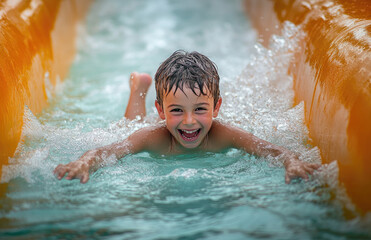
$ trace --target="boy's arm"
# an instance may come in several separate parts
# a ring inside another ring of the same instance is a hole
[[[164,136],[166,133],[163,128],[159,126],[151,127],[144,128],[135,132],[127,138],[122,141],[118,142],[92,150],[90,150],[85,153],[77,160],[64,165],[65,164],[60,164],[55,168],[54,173],[58,179],[62,179],[67,173],[66,180],[79,179],[81,183],[86,183],[89,179],[89,173],[98,170],[104,163],[105,159],[113,155],[114,155],[116,159],[120,159],[129,154],[134,154],[143,151],[153,151],[156,147],[162,141],[154,141],[154,139],[158,139]]]
[[[318,169],[320,166],[319,164],[309,163],[301,161],[296,154],[285,148],[271,143],[261,139],[246,131],[242,129],[235,127],[225,125],[221,123],[218,123],[219,127],[219,132],[221,138],[228,142],[229,146],[234,148],[241,149],[251,154],[261,157],[269,157],[267,156],[279,157],[283,159],[283,164],[286,170],[285,181],[286,183],[290,183],[291,180],[295,178],[300,177],[304,179],[308,179],[308,174],[312,174],[314,170]]]

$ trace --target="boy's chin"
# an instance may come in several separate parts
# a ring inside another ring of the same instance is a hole
[[[197,141],[198,142],[188,143],[184,143],[184,141],[183,141],[179,144],[185,149],[190,150],[197,149],[201,144],[201,142]]]
[[[197,144],[193,145],[183,145],[182,143],[182,147],[189,150],[195,149],[199,147],[199,144],[195,145]]]

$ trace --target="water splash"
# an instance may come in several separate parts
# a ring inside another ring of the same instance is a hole
[[[223,102],[219,120],[241,127],[264,139],[286,147],[299,154],[303,161],[320,162],[319,149],[308,144],[308,132],[304,123],[304,103],[293,106],[292,78],[287,74],[288,66],[302,36],[299,28],[285,22],[283,34],[272,37],[270,48],[266,49],[255,42],[256,34],[247,25],[238,1],[168,1],[109,1],[95,1],[80,43],[78,56],[69,77],[53,97],[51,107],[36,117],[28,110],[25,115],[24,141],[10,165],[3,168],[3,181],[10,184],[3,206],[2,217],[10,220],[4,228],[27,232],[31,238],[40,238],[45,231],[59,237],[68,232],[75,236],[82,232],[85,237],[98,238],[100,233],[134,239],[163,238],[254,238],[258,237],[303,239],[336,237],[343,233],[363,237],[362,220],[356,219],[351,223],[343,218],[343,202],[337,200],[342,193],[337,180],[337,164],[326,165],[307,182],[298,180],[288,186],[284,182],[284,170],[278,158],[260,159],[237,150],[232,150],[225,153],[168,157],[154,157],[147,153],[131,155],[117,162],[113,156],[106,156],[106,166],[93,174],[87,184],[82,185],[75,181],[59,181],[51,174],[56,165],[78,159],[84,152],[125,138],[138,129],[155,123],[158,119],[153,104],[155,92],[152,86],[147,97],[148,116],[143,121],[122,119],[129,92],[128,77],[131,71],[145,71],[153,74],[161,61],[176,49],[196,50],[204,53],[217,63],[220,71]],[[204,20],[206,15],[213,20]],[[158,231],[160,225],[165,227]]]
[[[48,150],[45,148],[39,148],[33,149],[29,152],[26,146],[27,142],[32,142],[31,145],[37,145],[39,142],[44,140],[45,134],[43,125],[41,124],[26,104],[24,108],[23,124],[22,132],[19,144],[15,152],[15,157],[9,158],[8,165],[4,165],[2,168],[1,183],[8,182],[12,179],[19,177],[23,177],[29,182],[34,182],[32,177],[33,173],[36,169],[41,169],[44,173],[48,174],[49,170],[48,168],[40,168],[40,166],[45,166],[44,162],[48,155]]]
[[[294,93],[292,88],[293,84],[292,77],[288,75],[287,71],[294,52],[299,48],[298,43],[303,36],[302,30],[291,23],[286,22],[283,29],[282,36],[278,36],[274,35],[271,40],[270,48],[268,50],[259,44],[255,44],[256,51],[250,62],[236,79],[224,82],[222,85],[224,99],[221,114],[221,118],[225,121],[245,129],[251,132],[259,137],[276,144],[284,146],[301,155],[305,154],[308,150],[308,131],[304,122],[304,104],[301,103],[293,107],[293,101]],[[321,160],[317,157],[316,162]]]

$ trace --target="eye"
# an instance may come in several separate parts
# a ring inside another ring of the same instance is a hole
[[[202,112],[207,111],[207,108],[203,107],[199,107],[194,110],[197,112]]]
[[[170,112],[179,113],[177,112],[182,112],[182,109],[178,108],[173,108],[175,109],[171,109]]]

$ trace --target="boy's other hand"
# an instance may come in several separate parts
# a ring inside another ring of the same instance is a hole
[[[288,185],[290,183],[292,179],[299,178],[299,177],[303,179],[308,180],[308,174],[311,175],[313,174],[314,170],[316,170],[321,166],[320,164],[310,163],[305,162],[301,161],[296,157],[290,157],[292,158],[286,160],[284,163],[286,170],[285,181]]]
[[[80,179],[81,184],[82,183],[86,183],[89,179],[89,166],[86,162],[79,160],[77,161],[71,162],[65,165],[64,164],[60,164],[55,168],[54,173],[56,177],[60,180],[64,177],[67,172],[67,175],[65,179],[69,180],[76,179]]]

